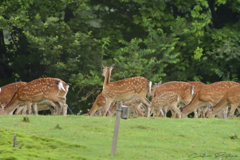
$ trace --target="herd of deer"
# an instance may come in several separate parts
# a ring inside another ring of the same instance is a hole
[[[203,118],[207,117],[212,118],[216,116],[222,118],[233,117],[236,109],[240,110],[240,84],[232,81],[222,81],[213,83],[208,85],[201,82],[191,82],[173,81],[162,84],[157,82],[152,88],[152,82],[143,77],[139,76],[125,79],[118,81],[110,82],[111,72],[115,65],[108,67],[103,64],[103,76],[105,77],[103,87],[102,93],[99,94],[92,107],[86,115],[94,116],[92,115],[110,116],[115,115],[117,106],[116,101],[123,101],[123,105],[130,107],[134,112],[134,117],[136,117],[140,114],[142,116],[148,117],[152,115],[166,117],[167,112],[171,111],[173,118],[178,118],[187,117],[190,113],[194,112],[194,117],[197,118],[201,116]],[[41,78],[28,82],[18,82],[7,85],[0,88],[0,102],[1,104],[0,115],[7,114],[38,114],[38,111],[50,109],[52,115],[67,114],[66,96],[68,92],[69,85],[60,79],[54,78]],[[153,96],[150,103],[147,96]],[[230,111],[227,110],[231,107]]]
[[[220,118],[225,118],[234,116],[234,112],[237,108],[240,112],[240,87],[239,83],[228,81],[222,81],[213,83],[208,85],[201,82],[194,81],[190,82],[173,81],[162,84],[157,82],[152,88],[152,82],[141,76],[129,78],[114,82],[110,82],[111,71],[115,65],[108,67],[103,64],[103,75],[105,78],[102,93],[99,94],[92,107],[86,115],[94,116],[92,115],[113,116],[116,112],[116,101],[123,101],[123,105],[130,107],[134,112],[134,118],[139,115],[149,117],[149,115],[166,117],[168,111],[172,111],[172,117],[177,118],[187,117],[190,113],[194,112],[194,117],[197,118],[201,116],[203,118],[207,117],[212,118],[216,116]],[[150,103],[146,96],[152,96],[152,100]],[[228,111],[229,106],[231,108],[229,112]]]

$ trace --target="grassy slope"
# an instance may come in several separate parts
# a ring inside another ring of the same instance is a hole
[[[0,159],[11,158],[15,158],[26,159],[27,156],[30,159],[55,159],[128,159],[132,160],[135,159],[188,159],[189,154],[197,153],[201,155],[207,154],[213,157],[197,158],[194,159],[220,159],[214,157],[214,153],[223,152],[239,157],[227,159],[240,159],[240,138],[230,138],[236,134],[240,137],[240,119],[229,120],[215,119],[195,119],[145,118],[141,118],[121,120],[118,141],[117,152],[116,156],[112,157],[110,155],[115,118],[103,117],[65,116],[30,116],[30,123],[22,122],[23,116],[0,116],[0,138],[0,151]],[[19,145],[24,144],[21,148],[12,149],[12,135],[17,132],[17,140],[21,141]],[[63,129],[56,129],[57,123]]]

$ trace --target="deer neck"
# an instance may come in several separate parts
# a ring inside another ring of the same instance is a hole
[[[11,114],[12,114],[17,107],[19,107],[20,104],[19,104],[17,99],[14,97],[5,108],[4,110],[4,114],[8,114],[6,115]]]
[[[104,90],[105,86],[107,86],[110,82],[111,71],[109,67],[108,67],[106,72],[104,82],[103,88]]]
[[[98,107],[96,100],[97,101],[96,99],[92,107],[89,111],[88,114],[91,116],[93,116],[96,111],[97,111]]]
[[[225,106],[226,108],[228,104],[225,95],[220,101],[218,104],[213,107],[212,114],[215,114],[219,112],[225,108]]]
[[[187,106],[183,108],[182,113],[184,114],[188,114],[194,111],[194,109],[201,107],[201,102],[199,101],[198,94],[196,94],[194,98],[192,100]]]

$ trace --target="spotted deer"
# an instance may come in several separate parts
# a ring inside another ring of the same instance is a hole
[[[151,92],[151,88],[152,82],[143,77],[139,76],[125,79],[113,82],[110,82],[111,72],[114,66],[115,65],[108,67],[103,64],[103,74],[102,74],[105,78],[103,86],[103,90],[102,92],[104,96],[106,99],[106,106],[104,109],[104,115],[105,117],[106,113],[110,106],[113,101],[129,101],[137,98],[138,99],[146,105],[146,109],[145,116],[149,118],[150,109],[150,105],[147,98],[146,97],[147,91]]]
[[[139,113],[143,118],[144,114],[142,107],[143,104],[142,103],[139,99],[133,99],[135,100],[127,101],[122,102],[122,105],[127,106],[132,109],[134,113],[133,117],[135,118],[138,117]],[[109,110],[111,111],[107,113],[107,116],[112,116],[116,113],[117,105],[112,106],[114,107],[109,107],[112,108]]]
[[[1,87],[0,90],[0,103],[3,110],[6,106],[11,100],[13,96],[17,90],[20,86],[25,85],[28,83],[26,82],[15,82],[17,83],[12,83]]]
[[[194,87],[194,92],[192,98],[196,95],[196,94],[201,88],[202,87],[206,85],[205,83],[197,81],[188,81],[190,82],[186,82],[188,83]],[[203,108],[197,108],[199,109],[195,109],[194,112],[194,117],[197,118],[201,115],[202,109]]]
[[[162,108],[164,112],[164,117],[166,117],[166,114],[168,110],[172,110],[179,115],[179,118],[181,118],[181,113],[177,106],[179,102],[180,99],[178,94],[176,93],[167,91],[167,92],[160,93],[159,95],[153,97],[151,105],[151,113],[157,112],[156,113],[156,115],[159,116],[161,112]]]
[[[177,93],[179,96],[178,106],[182,104],[180,103],[189,104],[192,99],[192,97],[194,93],[194,87],[191,85],[185,82],[179,81],[172,81],[159,85],[158,83],[155,89],[152,94],[153,94],[152,97],[153,98],[162,93],[167,91]],[[172,112],[173,116],[171,117],[175,117],[175,112]],[[180,117],[180,115],[177,116]]]
[[[97,97],[91,108],[87,114],[85,115],[93,116],[96,112],[97,111],[101,112],[101,110],[105,108],[106,104],[106,100],[102,93],[100,93]],[[112,102],[111,105],[110,109],[111,108],[115,105],[115,102]]]
[[[4,111],[4,114],[12,114],[15,109],[19,106],[22,105],[26,105],[27,107],[27,112],[30,113],[31,111],[31,107],[32,103],[44,102],[49,103],[54,102],[58,102],[61,106],[58,110],[59,113],[62,108],[63,110],[63,115],[66,115],[67,108],[66,107],[66,94],[61,93],[61,90],[67,92],[69,86],[63,81],[59,79],[55,78],[40,78],[30,82],[25,85],[21,86],[15,93],[15,94],[10,102],[9,102]],[[64,97],[59,97],[60,95]]]
[[[219,81],[221,82],[216,82],[208,85],[204,85],[196,94],[190,103],[186,106],[180,109],[182,112],[182,117],[186,117],[189,114],[194,110],[198,108],[203,107],[203,114],[202,112],[203,118],[205,118],[205,114],[208,108],[208,106],[213,106],[217,104],[221,99],[230,87],[234,86],[235,85],[239,85],[238,83],[230,81]]]
[[[234,115],[235,110],[240,106],[240,85],[235,85],[228,89],[228,90],[219,102],[214,107],[210,107],[209,112],[206,113],[206,116],[212,118],[216,116],[214,115],[218,113],[227,107],[231,107],[231,108],[228,115],[229,118],[233,117]],[[225,118],[227,118],[226,116]]]

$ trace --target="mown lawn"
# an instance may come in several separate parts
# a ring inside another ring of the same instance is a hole
[[[219,158],[233,160],[240,160],[240,118],[235,118],[234,120],[212,119],[191,119],[149,118],[133,118],[125,120],[121,120],[118,141],[116,156],[110,156],[115,119],[115,117],[96,117],[74,116],[28,116],[31,122],[22,122],[23,116],[13,116],[0,116],[0,159],[78,159],[114,159],[125,160],[144,159],[169,160],[188,159],[219,160]],[[17,134],[17,141],[20,141],[17,147],[13,149],[13,134]]]

